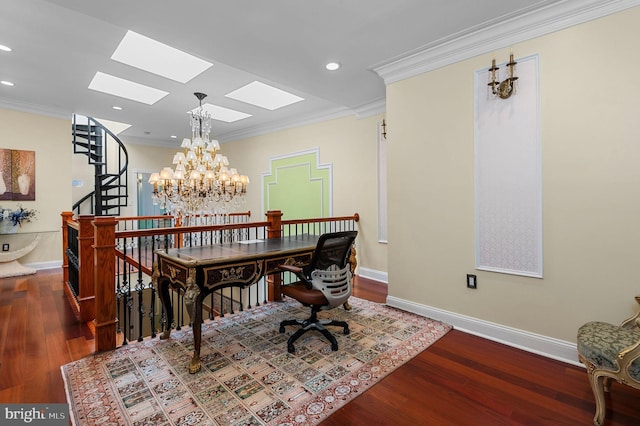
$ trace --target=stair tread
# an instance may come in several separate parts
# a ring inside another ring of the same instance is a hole
[[[128,195],[127,174],[128,157],[126,149],[120,140],[92,118],[87,116],[86,124],[77,124],[74,116],[72,128],[72,134],[73,152],[87,156],[88,163],[95,166],[96,187],[94,191],[82,198],[86,204],[91,204],[90,210],[96,214],[120,214],[120,209],[127,206]],[[112,162],[106,162],[102,154],[109,143],[110,139],[119,145],[120,153],[124,152],[124,160],[118,154],[118,160],[112,168],[118,167],[117,172],[111,173],[101,173],[112,167]],[[73,209],[80,212],[81,205],[74,205]],[[100,199],[102,206],[93,205]]]

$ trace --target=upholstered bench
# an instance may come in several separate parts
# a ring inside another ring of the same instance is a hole
[[[603,322],[589,322],[579,328],[577,338],[577,345],[579,360],[586,366],[596,405],[596,413],[594,417],[594,424],[600,426],[604,423],[605,407],[604,391],[609,392],[611,380],[614,379],[620,383],[640,389],[640,312],[618,326]],[[635,299],[640,304],[640,295]]]

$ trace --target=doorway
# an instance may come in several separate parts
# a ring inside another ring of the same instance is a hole
[[[167,210],[161,208],[159,205],[153,203],[153,186],[148,181],[151,173],[147,172],[135,172],[136,180],[136,185],[137,191],[136,195],[137,203],[137,216],[152,216],[165,215]],[[138,225],[140,229],[145,229],[153,227],[153,220],[140,220]]]

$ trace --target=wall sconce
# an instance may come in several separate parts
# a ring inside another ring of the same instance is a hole
[[[513,53],[510,53],[510,61],[506,64],[508,77],[504,80],[502,82],[498,81],[499,74],[498,76],[499,67],[497,67],[495,57],[492,61],[492,65],[489,69],[489,81],[488,86],[490,86],[492,94],[502,99],[508,99],[515,91],[515,81],[519,79],[515,74],[515,66],[517,63],[514,59]]]

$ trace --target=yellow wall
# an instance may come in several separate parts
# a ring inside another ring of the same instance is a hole
[[[127,144],[126,139],[122,138],[126,146],[129,158],[129,175],[128,179],[129,193],[129,198],[128,207],[122,210],[122,216],[137,216],[137,191],[136,172],[149,173],[158,172],[164,167],[176,167],[171,163],[175,152],[183,150],[179,146],[180,142],[176,142],[176,146],[173,148],[155,147],[151,145],[133,144]]]
[[[149,145],[127,143],[126,137],[119,136],[127,150],[129,162],[128,189],[129,193],[128,205],[121,210],[121,216],[133,216],[137,215],[137,193],[136,172],[159,172],[163,166],[172,166],[171,161],[176,151],[180,150],[178,141],[175,148],[168,148]],[[80,154],[76,154],[71,156],[73,179],[81,181],[83,186],[72,188],[72,202],[76,202],[87,194],[93,191],[94,185],[94,175],[95,171],[93,166],[87,164],[87,156]],[[89,214],[90,208],[88,205],[83,208],[83,214]],[[109,158],[116,158],[114,155]],[[71,128],[70,122],[68,127]]]
[[[635,311],[633,297],[639,292],[636,272],[640,209],[640,129],[638,125],[640,85],[636,83],[640,54],[636,41],[640,39],[640,8],[633,9],[512,46],[516,57],[539,54],[542,122],[544,279],[538,279],[474,270],[474,144],[473,73],[490,65],[491,57],[506,58],[510,49],[506,48],[389,85],[387,92],[389,246],[377,242],[377,125],[382,116],[341,118],[223,144],[222,151],[239,171],[249,174],[252,183],[246,208],[252,212],[252,220],[262,220],[260,182],[273,157],[319,148],[321,163],[333,163],[333,215],[361,214],[358,254],[360,267],[389,272],[389,295],[393,298],[571,342],[579,325],[593,318],[617,323]],[[70,209],[72,169],[70,121],[5,110],[0,110],[0,147],[36,150],[37,200],[23,205],[41,211],[31,230],[60,230],[60,211]],[[175,150],[129,144],[132,171],[154,171],[169,164]],[[61,259],[59,240],[42,243],[23,263],[35,263]],[[467,290],[464,279],[469,272],[478,275],[478,290]]]
[[[357,248],[358,266],[379,271],[387,271],[387,260],[386,245],[378,243],[377,200],[377,124],[381,119],[381,115],[359,119],[352,117],[342,118],[280,131],[269,134],[223,144],[221,148],[222,153],[228,157],[232,166],[237,168],[239,172],[249,175],[251,182],[246,208],[252,211],[252,221],[265,221],[262,210],[261,173],[270,172],[269,158],[319,148],[319,160],[321,164],[329,163],[333,164],[333,216],[351,215],[357,212],[361,217]]]
[[[36,200],[20,202],[24,208],[38,210],[37,217],[34,222],[23,224],[19,232],[42,232],[41,240],[32,252],[20,259],[23,264],[32,264],[53,262],[62,260],[61,239],[61,212],[71,208],[71,125],[69,120],[48,117],[9,110],[0,109],[0,148],[27,150],[35,151],[36,165]],[[14,248],[25,244],[18,239],[30,238],[23,236],[2,237]],[[19,203],[11,201],[1,201],[0,207],[15,209]]]
[[[377,241],[377,125],[381,116],[359,119],[349,117],[277,132],[271,134],[224,144],[221,151],[240,172],[249,174],[252,184],[249,188],[248,201],[240,210],[251,210],[253,222],[265,220],[262,208],[261,173],[270,171],[269,158],[319,148],[321,163],[333,163],[333,216],[349,215],[358,212],[361,216],[358,252],[359,266],[382,272],[387,270],[386,245]],[[0,138],[3,148],[36,150],[36,201],[22,203],[25,207],[39,210],[38,221],[24,226],[24,231],[57,231],[52,234],[43,235],[41,244],[30,254],[21,259],[21,263],[30,264],[45,263],[53,265],[61,263],[60,212],[70,210],[72,202],[93,188],[93,169],[87,165],[85,156],[72,154],[71,121],[0,109]],[[170,164],[175,152],[179,150],[178,142],[174,148],[155,147],[148,145],[130,144],[123,138],[129,154],[130,169],[129,182],[130,197],[129,206],[122,211],[122,215],[135,215],[137,210],[135,172],[154,172]],[[71,179],[81,179],[85,183],[82,188],[71,188]],[[12,208],[12,203],[2,203],[2,207]],[[24,128],[31,129],[27,138]]]
[[[640,293],[637,275],[640,207],[640,106],[640,86],[637,82],[640,58],[637,42],[640,38],[640,7],[512,46],[515,57],[539,54],[542,130],[544,279],[538,279],[474,270],[474,71],[490,66],[493,52],[389,85],[387,91],[389,219],[389,296],[526,331],[573,342],[578,326],[589,320],[603,320],[617,323],[635,312],[633,296]],[[468,273],[478,274],[478,290],[468,290],[464,282]],[[494,53],[499,58],[508,58],[509,48]]]

